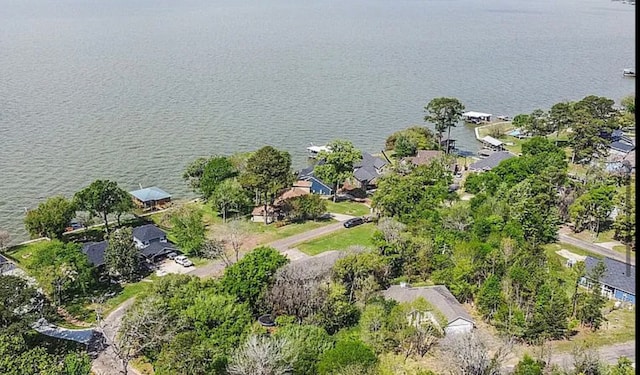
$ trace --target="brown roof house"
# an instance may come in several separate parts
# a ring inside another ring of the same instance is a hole
[[[475,324],[472,318],[444,285],[417,287],[412,287],[402,282],[401,285],[394,285],[382,292],[385,299],[392,299],[400,303],[411,302],[421,297],[427,301],[445,317],[447,321],[447,326],[441,327],[447,335],[462,333],[467,333],[473,330]]]
[[[271,223],[283,217],[281,207],[284,202],[288,199],[311,194],[311,187],[312,183],[308,181],[299,180],[294,183],[292,187],[280,195],[274,200],[274,205],[267,205],[267,218],[266,220],[267,224]],[[254,208],[252,212],[252,222],[265,222],[265,214],[264,205],[261,205]]]

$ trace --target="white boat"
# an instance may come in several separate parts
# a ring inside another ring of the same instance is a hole
[[[326,146],[316,146],[311,143],[309,147],[306,148],[308,155],[309,158],[317,158],[320,153],[324,151],[327,152],[331,152],[330,148]]]
[[[623,76],[628,77],[635,77],[636,75],[635,71],[627,68],[623,70]]]

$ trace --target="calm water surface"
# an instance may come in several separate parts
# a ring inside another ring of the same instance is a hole
[[[366,151],[377,152],[391,132],[423,121],[423,106],[435,96],[459,97],[467,109],[511,116],[593,94],[618,100],[635,91],[635,80],[621,77],[622,68],[635,68],[635,7],[607,0],[347,0],[233,0],[152,1],[148,0],[0,0],[0,228],[9,230],[16,241],[27,239],[22,223],[25,207],[32,208],[51,195],[70,195],[97,178],[113,179],[126,189],[157,184],[178,198],[191,196],[181,177],[184,166],[197,156],[249,151],[267,144],[290,151],[296,167],[305,165],[304,148],[311,142],[321,144],[335,138],[347,138]],[[452,131],[462,149],[477,151],[471,128],[459,127]]]

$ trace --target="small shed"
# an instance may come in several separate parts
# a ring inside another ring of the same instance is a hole
[[[144,188],[137,190],[129,192],[132,195],[134,203],[139,207],[146,209],[160,209],[164,208],[168,205],[171,200],[171,195],[163,190],[157,187],[153,186],[153,187]]]
[[[273,222],[277,219],[278,213],[276,208],[268,204],[267,209],[267,213],[265,214],[264,206],[258,206],[253,209],[251,221],[265,223],[265,217],[266,215],[266,223],[269,224]]]
[[[490,122],[492,114],[485,113],[472,111],[462,113],[462,117],[465,122],[473,123],[478,124],[482,122]]]

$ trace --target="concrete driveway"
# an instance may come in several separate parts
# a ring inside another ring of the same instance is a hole
[[[166,259],[161,262],[156,264],[157,268],[155,272],[157,276],[163,276],[169,274],[184,274],[194,270],[193,266],[189,267],[185,267],[176,263],[174,260]]]

